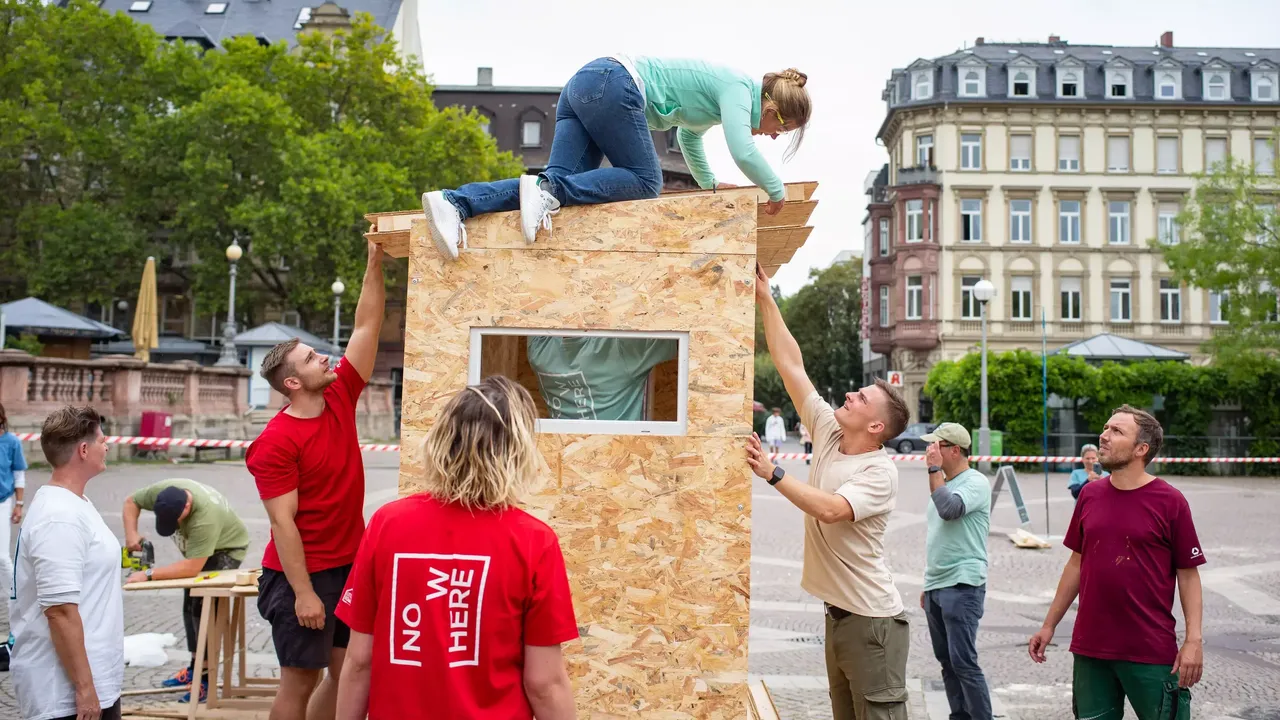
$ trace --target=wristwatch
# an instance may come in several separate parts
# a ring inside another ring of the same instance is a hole
[[[928,473],[931,474],[943,472],[943,467],[936,465],[932,465],[928,467]]]
[[[771,476],[768,480],[768,482],[771,486],[777,484],[786,474],[784,469],[779,466],[775,466]]]
[[[152,570],[151,568],[147,568],[144,573],[146,578],[148,581],[152,579]]]

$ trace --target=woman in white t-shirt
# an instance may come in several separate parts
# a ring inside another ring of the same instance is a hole
[[[41,447],[53,470],[49,483],[35,492],[19,535],[14,593],[10,601],[10,619],[15,640],[11,668],[21,716],[30,720],[59,720],[81,718],[120,719],[119,701],[123,679],[123,615],[120,570],[121,546],[83,490],[89,480],[104,470],[107,448],[98,413],[90,407],[67,407],[48,416],[42,428]]]
[[[765,439],[769,446],[772,453],[779,453],[786,437],[785,421],[781,414],[781,409],[774,407],[772,413],[765,423]]]

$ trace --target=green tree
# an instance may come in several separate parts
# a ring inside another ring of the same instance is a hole
[[[1227,294],[1223,316],[1229,321],[1230,331],[1215,338],[1214,347],[1220,352],[1232,352],[1250,348],[1280,348],[1280,325],[1277,316],[1280,302],[1280,225],[1276,219],[1276,185],[1273,166],[1265,175],[1249,162],[1229,161],[1215,167],[1208,174],[1200,176],[1190,202],[1176,219],[1182,230],[1179,244],[1154,241],[1178,280],[1202,288]]]
[[[802,350],[806,371],[816,387],[825,394],[830,387],[833,394],[839,395],[861,386],[862,376],[861,331],[861,266],[857,263],[837,263],[825,269],[810,271],[810,281],[793,296],[787,299],[784,314],[788,327]]]

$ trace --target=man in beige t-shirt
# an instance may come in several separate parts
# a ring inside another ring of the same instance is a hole
[[[814,446],[808,484],[796,479],[772,463],[754,433],[747,449],[751,468],[806,514],[802,588],[823,601],[826,609],[826,660],[834,720],[900,720],[906,717],[905,675],[910,630],[903,604],[884,559],[884,537],[889,515],[896,505],[898,470],[885,451],[882,443],[904,431],[910,412],[898,393],[882,381],[847,394],[843,405],[833,411],[805,374],[800,348],[786,327],[762,271],[757,267],[756,295],[770,355],[805,426],[810,429]]]

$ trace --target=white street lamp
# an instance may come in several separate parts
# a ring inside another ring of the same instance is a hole
[[[987,314],[986,309],[988,302],[996,296],[997,292],[996,287],[989,280],[981,279],[974,286],[972,290],[973,296],[980,304],[981,321],[981,379],[979,445],[979,455],[990,456],[990,431],[988,423],[988,369],[987,346]],[[991,465],[989,461],[984,461],[979,464],[980,471],[989,474]]]
[[[335,348],[340,349],[339,339],[340,331],[340,312],[341,296],[345,290],[345,286],[341,280],[337,278],[331,286],[331,290],[334,296],[334,317],[333,344]]]
[[[223,328],[223,343],[217,366],[240,366],[238,354],[234,341],[237,331],[234,317],[235,299],[235,287],[237,272],[237,264],[243,255],[243,248],[239,245],[237,240],[233,239],[232,243],[225,249],[225,255],[229,263],[230,284],[229,293],[229,302],[227,318]]]

